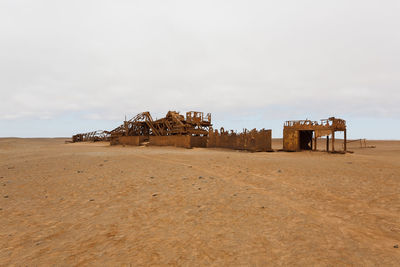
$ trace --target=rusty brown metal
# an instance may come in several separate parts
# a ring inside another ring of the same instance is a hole
[[[99,130],[90,132],[84,133],[82,133],[76,134],[72,136],[72,142],[81,142],[90,141],[94,142],[99,141],[109,141],[110,135],[107,131]]]
[[[118,144],[121,136],[141,136],[140,142],[149,141],[149,136],[170,136],[174,135],[195,136],[207,136],[212,125],[211,120],[211,114],[209,113],[205,115],[203,112],[193,111],[186,112],[186,117],[175,111],[169,111],[162,119],[153,120],[151,113],[147,111],[138,114],[129,120],[125,120],[121,125],[110,131],[98,131],[86,133],[82,133],[73,135],[72,140],[74,142],[91,141],[110,140],[111,144]],[[204,141],[191,141],[196,147],[196,143],[204,143]],[[136,143],[132,140],[127,143]],[[193,138],[190,140],[201,140]]]
[[[249,131],[245,129],[242,133],[237,133],[233,131],[228,132],[221,128],[221,131],[213,130],[211,120],[211,114],[195,111],[188,111],[185,116],[175,111],[169,111],[164,118],[154,120],[149,112],[147,111],[138,114],[129,120],[125,120],[121,125],[110,131],[98,131],[73,135],[72,142],[109,140],[111,145],[121,144],[126,145],[139,145],[145,143],[150,145],[167,146],[173,146],[189,148],[196,147],[215,147],[254,151],[272,151],[271,146],[271,130],[267,130],[263,129],[259,131],[255,129]]]
[[[347,133],[346,122],[345,120],[333,117],[328,118],[320,120],[320,122],[308,120],[298,120],[286,121],[284,125],[283,134],[283,149],[286,151],[315,150],[317,150],[317,144],[318,138],[323,136],[327,136],[327,150],[329,153],[329,136],[331,136],[331,142],[332,152],[336,152],[334,147],[335,141],[335,132],[342,131],[344,132],[344,141],[343,152],[346,152],[347,148],[346,145]]]
[[[149,112],[147,111],[138,114],[130,120],[125,120],[122,125],[121,125],[109,132],[112,145],[113,144],[117,144],[120,136],[144,136],[146,137],[144,141],[149,141],[150,136],[166,136],[177,135],[200,136],[207,136],[209,128],[212,126],[211,121],[211,114],[204,115],[204,112],[190,111],[186,113],[186,117],[175,111],[169,111],[166,116],[160,119],[154,120]]]
[[[209,128],[212,126],[211,121],[211,115],[209,112],[205,117],[203,112],[192,111],[186,112],[186,118],[178,112],[174,111],[169,111],[164,118],[159,119],[154,121],[153,125],[158,131],[160,136],[177,135],[207,136]]]
[[[246,150],[254,152],[268,151],[272,151],[271,144],[271,130],[261,129],[259,132],[255,129],[248,131],[246,128],[242,133],[237,133],[232,130],[230,131],[225,131],[224,128],[221,128],[219,133],[217,129],[213,131],[211,130],[208,136],[208,140],[207,147],[216,147],[233,149],[242,150]]]

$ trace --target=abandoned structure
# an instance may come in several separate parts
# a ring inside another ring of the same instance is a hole
[[[126,120],[118,127],[110,131],[95,131],[87,133],[72,135],[72,142],[93,141],[110,141],[111,146],[119,144],[136,146],[146,143],[150,145],[165,146],[173,146],[189,148],[195,147],[226,148],[241,150],[256,151],[272,151],[271,144],[271,130],[262,129],[258,131],[255,129],[249,131],[245,129],[242,133],[237,133],[233,131],[226,131],[222,127],[220,131],[212,129],[211,114],[209,113],[205,115],[203,112],[191,111],[187,112],[186,117],[175,111],[169,111],[164,118],[154,120],[149,112],[143,112],[138,114],[130,120]],[[326,151],[335,152],[335,132],[341,131],[344,132],[343,152],[347,150],[346,146],[347,142],[346,121],[335,117],[330,117],[319,122],[308,120],[294,120],[285,122],[283,132],[283,151],[317,150],[317,142],[320,137],[326,136]]]
[[[211,117],[210,113],[204,115],[204,112],[190,111],[186,113],[186,117],[175,111],[169,111],[166,116],[160,119],[154,120],[149,112],[143,112],[138,114],[130,120],[126,120],[118,127],[110,131],[99,131],[82,134],[77,134],[72,137],[73,142],[90,141],[110,141],[111,146],[119,144],[126,145],[139,145],[145,143],[150,145],[167,146],[173,146],[189,148],[196,147],[216,147],[255,151],[271,151],[271,130],[263,130],[258,131],[254,129],[251,131],[244,130],[240,135],[232,131],[227,133],[222,127],[220,133],[212,128]]]
[[[211,130],[208,137],[207,147],[212,147],[227,148],[241,150],[246,150],[254,152],[267,152],[272,151],[271,142],[271,130],[261,129],[259,132],[255,129],[249,131],[245,129],[243,132],[238,134],[233,131],[225,131],[224,128],[221,128],[219,133],[218,130],[213,131]]]
[[[98,141],[108,141],[110,137],[109,133],[106,131],[99,130],[95,131],[92,131],[92,132],[76,134],[72,136],[72,142],[76,142],[91,141],[95,142]]]
[[[172,145],[184,147],[191,147],[205,144],[209,129],[212,126],[211,121],[211,114],[209,113],[205,116],[202,112],[190,111],[186,113],[186,117],[175,111],[169,111],[164,118],[154,120],[149,112],[144,112],[140,113],[131,119],[124,121],[122,125],[109,132],[112,145],[119,144],[139,145],[140,143],[147,142],[156,145]]]
[[[111,131],[111,135],[136,136],[151,136],[149,135],[157,136],[180,135],[195,135],[199,136],[208,134],[208,129],[211,125],[211,115],[209,112],[206,117],[202,112],[191,111],[186,113],[186,118],[178,112],[174,111],[169,111],[163,119],[153,120],[153,119],[149,112],[143,112],[138,114],[130,120],[126,121],[120,126]]]
[[[287,121],[285,122],[283,132],[283,150],[288,151],[313,150],[317,150],[317,142],[318,138],[323,136],[327,136],[326,151],[330,152],[329,151],[329,136],[331,136],[331,151],[335,153],[335,132],[340,131],[344,131],[344,142],[343,149],[346,153],[346,122],[345,120],[333,117],[327,118],[329,119],[324,119],[319,122],[307,120]]]

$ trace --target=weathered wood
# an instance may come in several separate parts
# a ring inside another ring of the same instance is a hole
[[[329,136],[327,136],[327,137],[326,141],[327,139],[326,144],[326,151],[329,152]]]
[[[329,119],[324,119],[319,122],[308,120],[304,120],[286,121],[284,125],[283,134],[283,149],[286,151],[298,151],[304,149],[308,150],[310,148],[315,151],[317,150],[317,138],[323,136],[328,135],[326,136],[332,135],[332,152],[336,151],[335,150],[335,131],[346,131],[346,122],[345,120],[333,117],[327,118]],[[314,139],[311,134],[310,138],[310,132],[314,134]],[[327,145],[327,151],[329,151],[329,147]]]

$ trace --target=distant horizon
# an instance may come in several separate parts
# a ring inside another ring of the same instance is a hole
[[[272,128],[273,137],[282,136],[283,121],[297,119],[319,120],[333,116],[347,120],[349,138],[385,139],[400,140],[400,30],[399,1],[311,1],[263,1],[259,0],[241,1],[158,1],[156,5],[151,1],[112,1],[98,0],[94,4],[89,1],[19,1],[5,0],[0,2],[0,67],[2,75],[0,82],[0,136],[69,136],[75,133],[114,128],[121,124],[125,115],[129,118],[143,111],[149,110],[154,117],[163,117],[168,110],[185,111],[194,110],[212,113],[215,128],[223,127],[239,131],[244,128]]]
[[[71,139],[71,137],[63,137],[60,136],[56,137],[0,137],[0,139]],[[368,141],[400,141],[400,139],[370,139],[364,138]],[[282,139],[282,137],[272,137],[272,140]],[[365,139],[363,138],[358,138],[356,139],[347,139],[348,141],[353,140]],[[343,140],[343,138],[335,138],[335,140]],[[323,139],[327,137],[319,137],[319,139]],[[87,142],[91,142],[93,141],[89,141]],[[98,142],[100,141],[95,141]],[[104,140],[103,142],[105,142]]]
[[[31,138],[42,137],[46,138],[59,137],[67,137],[79,133],[84,133],[99,130],[111,130],[117,127],[123,123],[123,118],[119,121],[115,120],[89,120],[91,119],[81,120],[62,117],[61,118],[38,120],[18,120],[5,122],[0,120],[0,137],[10,137]],[[397,120],[387,119],[347,119],[347,139],[360,139],[365,138],[371,140],[400,140],[400,137],[395,136],[400,132],[395,129],[400,128],[400,121],[397,125]],[[226,119],[230,115],[225,113],[221,113],[217,115],[212,115],[212,120],[213,128],[218,130],[222,127],[227,130],[232,130],[240,132],[245,128],[249,130],[255,128],[259,130],[263,128],[272,130],[272,138],[282,138],[283,131],[283,127],[285,120],[274,119],[268,120],[260,120],[251,116],[234,116],[235,120]],[[307,119],[319,121],[320,119],[315,119],[310,116],[304,116],[303,119]],[[344,135],[338,131],[337,137],[340,138]],[[160,113],[157,117],[163,117]],[[129,119],[134,116],[126,116]],[[328,119],[328,116],[323,117]]]

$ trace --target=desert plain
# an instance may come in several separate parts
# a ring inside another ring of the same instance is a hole
[[[306,151],[293,153],[284,152],[252,153],[232,150],[197,148],[111,146],[104,142],[67,144],[64,139],[31,139],[1,138],[0,143],[0,266],[91,266],[127,265],[132,266],[163,265],[196,266],[311,266],[400,266],[400,201],[400,141],[369,141],[377,148],[360,148],[355,142],[347,147],[355,153],[333,154]],[[281,148],[281,140],[273,140],[273,148]]]

